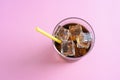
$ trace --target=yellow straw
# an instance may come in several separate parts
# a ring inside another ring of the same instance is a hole
[[[41,33],[42,34],[55,41],[58,43],[62,43],[60,42],[62,41],[56,38],[50,34],[42,30],[38,27],[36,27],[36,31]]]

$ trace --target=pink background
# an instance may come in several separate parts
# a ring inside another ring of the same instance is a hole
[[[120,30],[120,5],[120,1],[118,0],[0,0],[0,80],[120,80],[120,50],[119,52],[120,46]],[[42,29],[52,34],[52,32],[56,24],[60,21],[67,17],[79,17],[84,19],[88,21],[92,26],[95,32],[96,38],[96,40],[94,48],[91,52],[80,60],[76,62],[72,63],[69,63],[61,59],[54,53],[54,49],[52,47],[52,41],[44,36],[40,34],[35,31],[35,27],[38,26]]]

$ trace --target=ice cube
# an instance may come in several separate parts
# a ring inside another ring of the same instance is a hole
[[[85,55],[87,52],[88,51],[84,48],[79,48],[76,46],[75,45],[75,50],[76,54],[75,52],[75,57],[79,57]]]
[[[89,48],[91,41],[91,37],[89,33],[87,33],[81,32],[79,36],[78,35],[76,39],[77,43],[77,47],[80,48]]]
[[[84,32],[80,33],[84,36],[83,38],[83,42],[87,42],[91,41],[92,38],[91,37],[90,33],[82,33]]]
[[[74,48],[75,45],[73,41],[66,41],[66,40],[62,42],[61,47],[61,53],[65,55],[66,56],[75,56],[75,46]]]
[[[70,31],[71,36],[70,34],[70,36],[71,40],[75,40],[78,35],[80,35],[80,34],[82,30],[82,26],[79,24],[75,25],[70,25],[69,29]]]
[[[64,28],[65,27],[60,27],[56,33],[56,37],[59,39],[64,40],[68,40],[70,35],[69,30]]]

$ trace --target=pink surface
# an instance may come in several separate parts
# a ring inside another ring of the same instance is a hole
[[[120,80],[120,50],[119,52],[120,46],[120,30],[119,32],[120,26],[120,10],[119,12],[120,5],[120,1],[118,0],[0,0],[0,80]],[[94,48],[91,52],[80,60],[74,63],[70,63],[66,62],[55,55],[54,50],[52,47],[52,43],[51,40],[40,34],[35,31],[35,26],[39,26],[44,30],[52,34],[52,32],[56,24],[63,19],[67,17],[79,17],[84,19],[88,21],[92,26],[95,32],[96,36],[96,40]]]

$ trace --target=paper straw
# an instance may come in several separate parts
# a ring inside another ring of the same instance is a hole
[[[44,31],[38,27],[36,27],[36,31],[41,33],[42,34],[55,41],[58,43],[62,43],[60,42],[62,41],[56,38],[50,34]]]

